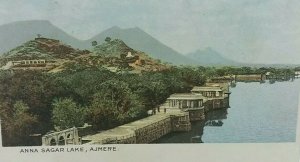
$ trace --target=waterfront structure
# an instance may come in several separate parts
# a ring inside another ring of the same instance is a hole
[[[205,119],[203,102],[204,103],[206,98],[201,95],[197,95],[192,93],[175,93],[177,94],[172,94],[163,105],[159,106],[164,109],[166,109],[163,111],[173,111],[177,109],[184,112],[189,112],[189,117],[191,121],[200,120],[201,120]]]
[[[190,91],[194,94],[201,95],[205,97],[207,99],[204,105],[205,109],[206,112],[215,109],[228,108],[229,106],[229,95],[230,95],[228,83],[208,83],[204,86],[196,86]]]
[[[166,103],[168,106],[168,108],[177,108],[183,110],[194,109],[198,109],[203,107],[203,100],[205,99],[204,97],[200,95],[196,95],[191,93],[174,93],[176,94],[172,94],[167,100]]]
[[[229,107],[229,87],[228,83],[208,83],[204,86],[200,87],[194,87],[191,91],[191,93],[176,93],[171,95],[164,104],[160,105],[158,109],[153,109],[152,114],[148,117],[104,131],[97,133],[92,133],[74,128],[58,132],[54,132],[43,136],[43,145],[80,144],[119,144],[150,143],[169,133],[174,132],[191,131],[191,121],[201,120],[205,120],[205,111]],[[222,126],[222,121],[216,121],[215,120],[206,123],[207,125],[218,126]],[[73,131],[73,134],[69,133]]]
[[[235,80],[235,76],[231,75],[233,76],[229,76],[215,77],[211,78],[210,80],[215,83],[227,83],[231,82]]]
[[[265,74],[246,74],[244,75],[235,75],[235,80],[238,82],[258,82],[265,81],[267,79],[267,75]]]
[[[197,94],[201,94],[203,96],[208,98],[223,97],[223,91],[220,86],[205,86],[199,87],[198,86],[194,87],[191,91],[192,93]]]

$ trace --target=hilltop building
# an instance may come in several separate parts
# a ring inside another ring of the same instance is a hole
[[[127,56],[125,57],[130,58],[134,57],[131,52],[128,52]]]
[[[19,64],[23,65],[27,65],[38,64],[45,64],[46,62],[46,60],[21,60],[19,61],[12,61],[12,65],[21,65]]]

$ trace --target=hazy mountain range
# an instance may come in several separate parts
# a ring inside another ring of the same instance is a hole
[[[187,54],[187,57],[194,60],[198,60],[197,61],[199,64],[207,66],[210,65],[218,66],[218,65],[222,66],[227,65],[235,65],[237,66],[242,64],[231,60],[224,57],[219,53],[213,49],[209,47],[208,47],[202,50],[198,50],[194,52],[190,53]]]
[[[134,49],[142,51],[146,53],[150,56],[154,58],[160,59],[164,62],[172,63],[177,65],[181,64],[198,65],[236,65],[240,64],[229,59],[224,57],[219,53],[210,48],[202,50],[198,50],[195,52],[185,55],[181,54],[173,49],[167,46],[151,36],[139,28],[122,29],[116,26],[108,29],[93,37],[87,40],[80,40],[68,34],[48,21],[44,20],[34,20],[30,21],[21,21],[8,24],[0,26],[0,53],[2,54],[18,46],[27,41],[36,38],[38,33],[44,37],[56,39],[60,40],[65,43],[77,48],[82,49],[92,49],[91,41],[96,41],[100,43],[104,42],[105,38],[108,37],[115,38],[123,40],[126,44]]]

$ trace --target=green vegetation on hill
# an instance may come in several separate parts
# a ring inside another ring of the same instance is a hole
[[[115,26],[104,31],[88,40],[88,42],[97,41],[101,44],[105,39],[106,37],[110,37],[113,39],[120,39],[126,43],[126,44],[134,49],[145,52],[146,53],[151,57],[155,59],[159,59],[165,62],[171,63],[175,65],[198,65],[197,61],[190,59],[164,44],[141,29],[137,27],[135,28],[122,29],[118,27]]]
[[[159,71],[164,70],[170,68],[167,65],[160,63],[160,61],[150,57],[146,54],[142,52],[134,50],[126,45],[122,40],[116,39],[112,40],[108,37],[104,43],[97,45],[96,41],[93,42],[94,48],[92,52],[85,50],[81,50],[75,49],[70,46],[64,44],[57,40],[46,38],[36,38],[21,45],[8,52],[0,58],[0,65],[6,68],[21,69],[25,68],[38,69],[52,72],[56,72],[66,70],[72,70],[76,64],[80,64],[81,66],[92,67],[105,67],[113,71],[130,71],[135,73],[139,73],[143,71]],[[29,64],[25,65],[24,60],[35,60],[38,59],[44,59],[48,62],[37,68],[34,68],[39,65]],[[9,61],[19,61],[22,60],[24,61],[16,65],[8,65]]]
[[[77,50],[73,48],[70,46],[64,44],[57,40],[46,38],[36,38],[33,40],[31,40],[27,42],[20,46],[19,46],[4,54],[4,58],[7,59],[16,61],[17,60],[22,60],[29,59],[27,60],[40,59],[71,59],[79,56],[85,54],[90,53],[87,51]]]
[[[126,56],[130,51],[133,55],[133,53],[137,53],[136,51],[126,45],[122,40],[118,39],[110,40],[109,38],[108,40],[101,44],[94,47],[95,48],[91,51],[94,53],[101,56],[106,57],[122,57],[120,56],[125,55]]]

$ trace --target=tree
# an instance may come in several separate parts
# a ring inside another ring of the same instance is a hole
[[[111,40],[111,38],[110,37],[106,37],[105,40],[106,42],[110,42]]]
[[[86,111],[84,107],[81,106],[76,104],[71,98],[67,98],[65,99],[58,99],[54,100],[53,105],[52,120],[55,125],[56,126],[60,128],[58,129],[65,129],[70,128],[74,126],[76,127],[81,126],[84,124],[86,115]]]
[[[127,83],[122,81],[117,80],[109,80],[101,84],[99,88],[96,88],[99,90],[94,96],[90,106],[90,115],[92,120],[92,124],[95,129],[105,129],[113,127],[133,120],[141,117],[146,111],[144,107],[135,94],[133,94]]]
[[[98,42],[97,44],[97,41],[92,41],[92,46],[97,46]]]
[[[50,74],[44,73],[40,71],[26,70],[24,71],[16,71],[9,73],[4,73],[0,74],[0,98],[5,102],[9,103],[11,109],[16,102],[21,100],[26,104],[27,104],[29,108],[28,112],[33,115],[37,116],[39,125],[35,129],[40,133],[45,133],[52,128],[51,121],[51,113],[52,111],[51,106],[54,96],[59,97],[59,92],[57,88],[59,86],[54,81],[54,76]]]
[[[242,67],[241,70],[241,74],[252,74],[252,70],[251,67]]]
[[[38,123],[37,117],[29,113],[29,108],[27,104],[26,104],[22,101],[16,101],[13,105],[13,110],[12,112],[4,111],[6,109],[10,107],[7,107],[6,103],[4,104],[1,103],[0,108],[4,114],[0,115],[3,120],[3,125],[2,123],[3,129],[3,145],[6,146],[18,146],[31,145],[30,135],[34,133],[36,133],[36,129],[35,129]]]
[[[98,68],[96,69],[87,69],[70,73],[63,73],[58,76],[56,80],[56,85],[60,87],[64,90],[59,94],[62,94],[68,92],[70,92],[62,97],[70,97],[79,104],[86,105],[93,99],[93,95],[100,89],[100,85],[104,82],[115,77],[116,74],[106,69],[102,68]]]

